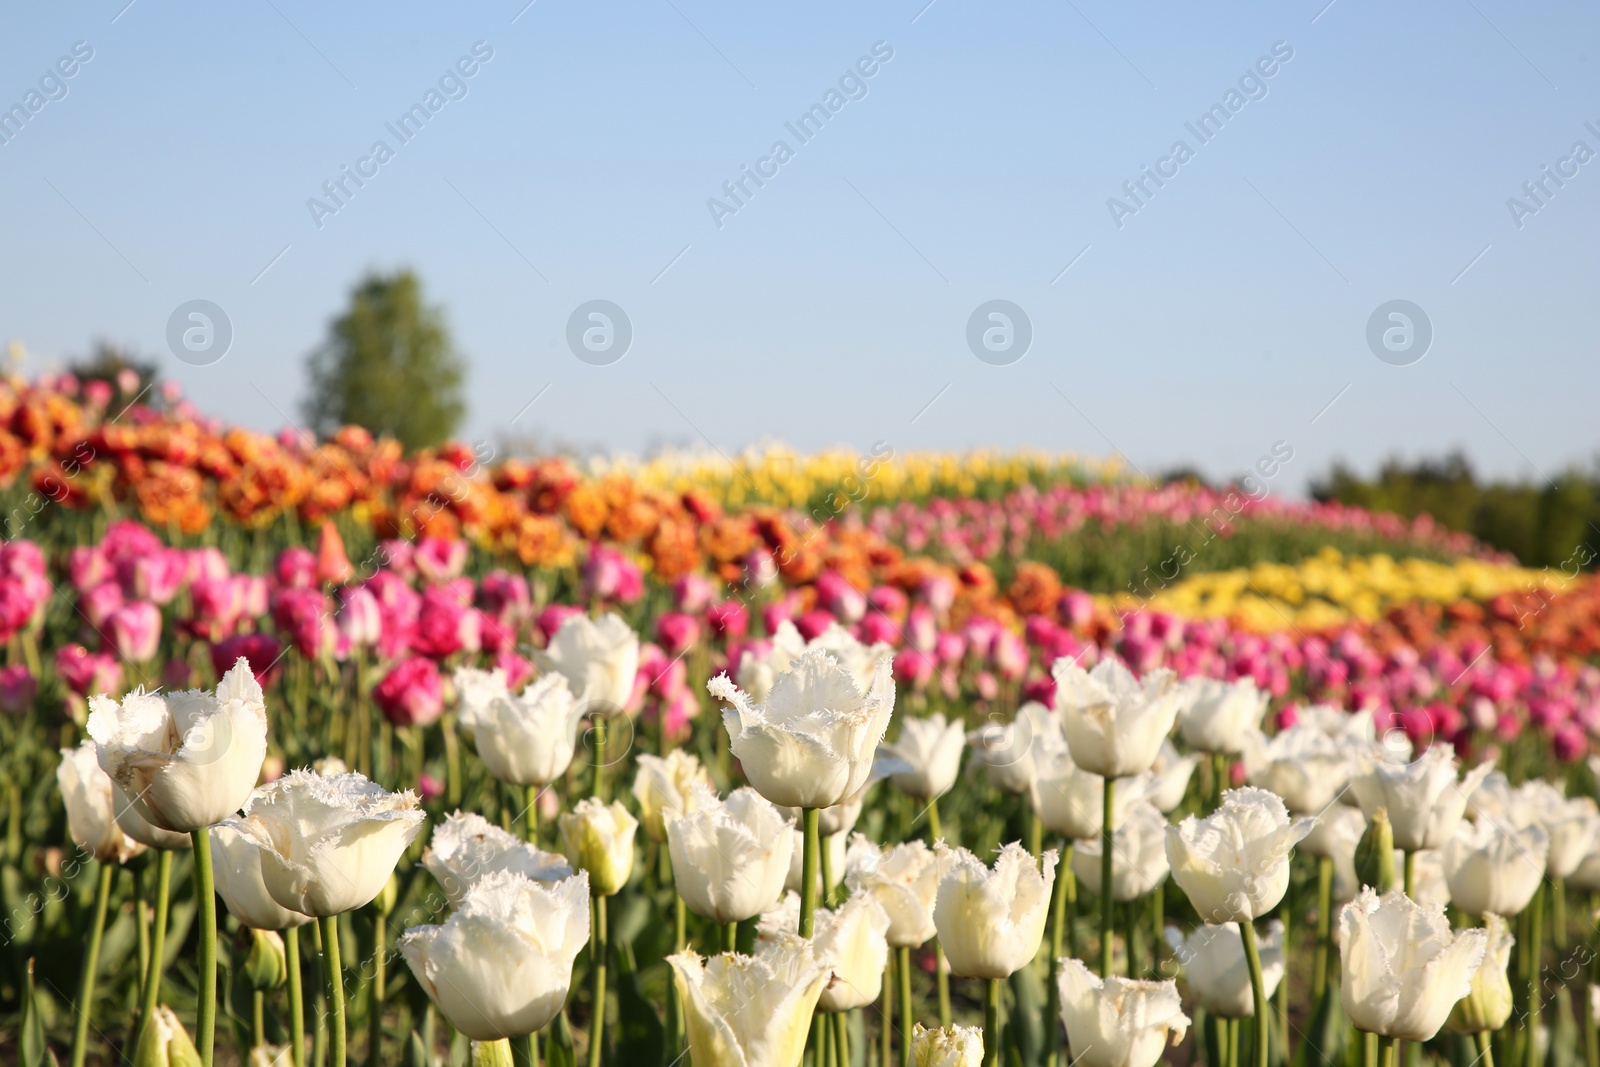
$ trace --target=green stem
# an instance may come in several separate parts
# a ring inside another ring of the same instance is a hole
[[[264,1010],[265,992],[260,989],[254,989],[252,993],[252,1048],[266,1044]]]
[[[141,864],[140,869],[129,868],[132,876],[138,951],[138,979],[139,1001],[143,1003],[144,987],[149,967],[150,945],[150,918],[148,902],[146,897],[144,871],[148,864]]]
[[[721,945],[722,951],[731,953],[737,951],[738,924],[736,920],[722,925],[721,930]]]
[[[537,785],[530,785],[525,788],[525,816],[526,838],[531,843],[537,845],[539,838],[540,825],[538,807],[541,790]]]
[[[1529,992],[1526,1014],[1524,1047],[1526,1067],[1537,1067],[1539,1062],[1537,1037],[1540,1011],[1540,990],[1542,978],[1542,940],[1544,884],[1541,880],[1527,909],[1530,937],[1524,948],[1528,962]]]
[[[1049,917],[1050,929],[1046,1016],[1047,1032],[1046,1067],[1057,1067],[1061,1043],[1060,1028],[1053,1023],[1059,1016],[1059,992],[1057,981],[1059,962],[1063,954],[1064,926],[1068,919],[1066,908],[1069,881],[1072,877],[1070,861],[1073,846],[1071,841],[1067,841],[1061,850],[1053,889]]]
[[[605,752],[607,740],[607,724],[603,715],[596,718],[593,729],[594,745],[594,767],[592,789],[592,794],[603,801],[606,800]]]
[[[895,983],[897,979],[896,964],[897,952],[892,952],[887,959],[880,997],[879,1051],[878,1060],[881,1067],[892,1067],[892,1046],[891,1041]]]
[[[952,1014],[949,981],[949,963],[936,936],[933,942],[935,952],[937,996],[941,1028],[948,1029],[952,1024]]]
[[[1252,919],[1239,922],[1242,934],[1253,993],[1255,1033],[1253,1050],[1255,1067],[1267,1067],[1270,1024],[1268,1013],[1268,1002],[1266,997],[1256,933]]]
[[[934,843],[944,838],[936,796],[929,801],[927,810],[930,838]]]
[[[1378,1052],[1379,1038],[1376,1033],[1366,1032],[1361,1034],[1362,1046],[1362,1067],[1378,1067],[1379,1056]]]
[[[1312,1003],[1319,1004],[1328,981],[1327,971],[1331,944],[1331,920],[1333,863],[1330,858],[1318,858],[1317,937],[1313,975]]]
[[[896,966],[899,985],[899,995],[901,1058],[902,1067],[910,1067],[910,1040],[914,1027],[914,1009],[911,992],[911,948],[902,946],[898,950],[898,957]],[[884,1067],[888,1067],[890,1061],[885,1056]]]
[[[1277,1031],[1282,1048],[1288,1049],[1289,1022],[1288,999],[1290,988],[1290,970],[1286,967],[1275,994],[1277,1021]],[[1285,961],[1292,959],[1290,951],[1292,931],[1296,920],[1294,905],[1294,892],[1292,876],[1283,896],[1282,910],[1285,920],[1281,937],[1281,947],[1282,957]]]
[[[1492,1037],[1490,1031],[1478,1031],[1475,1036],[1481,1067],[1494,1067],[1494,1062],[1492,1050]]]
[[[829,846],[829,837],[825,835],[819,838],[819,859],[821,879],[821,901],[824,908],[834,907],[835,887],[832,870],[831,853]]]
[[[817,904],[817,886],[819,870],[819,809],[803,809],[803,851],[798,934],[802,937],[811,938],[814,928],[814,915]]]
[[[213,1061],[216,1012],[217,926],[209,830],[203,828],[191,832],[196,883],[200,945],[198,980],[199,985],[196,1027],[196,1045],[203,1067],[210,1067]]]
[[[373,976],[369,986],[368,1017],[368,1063],[376,1065],[382,1063],[381,1056],[383,1025],[383,1007],[386,994],[386,954],[387,948],[386,913],[381,906],[374,906],[373,954]]]
[[[985,986],[984,1067],[995,1067],[999,1062],[1001,1033],[1000,1010],[1000,997],[1001,979],[988,979]]]
[[[511,1038],[509,1042],[511,1050],[514,1067],[539,1067],[539,1057],[537,1043],[537,1035],[530,1034],[520,1037]]]
[[[87,1052],[88,1032],[92,1010],[96,977],[112,881],[116,871],[115,864],[101,860],[93,921],[83,960],[76,1006],[76,1013],[71,1063],[73,1067],[83,1067]]]
[[[1136,951],[1137,919],[1136,909],[1130,901],[1124,905],[1123,915],[1124,937],[1126,948],[1126,975],[1131,980],[1137,980],[1139,976],[1138,957],[1140,953]]]
[[[666,1056],[669,1061],[678,1056],[683,1042],[684,1026],[682,1006],[675,981],[669,981],[667,985]],[[687,922],[685,901],[677,892],[673,879],[669,875],[665,881],[674,886],[674,950],[680,953],[684,951],[687,942],[686,927]],[[667,848],[662,848],[663,855],[667,854]]]
[[[291,927],[283,932],[286,949],[287,995],[289,1001],[292,1067],[304,1067],[305,1052],[304,1003],[303,998],[299,927]]]
[[[329,1043],[328,1063],[333,1067],[345,1067],[347,1063],[345,1001],[337,915],[322,916],[319,921],[322,937],[322,949],[328,1001],[328,1019]]]
[[[850,1067],[850,1052],[848,1032],[848,1021],[845,1013],[834,1013],[833,1020],[833,1032],[835,1047],[835,1058],[839,1067]]]
[[[1403,873],[1403,889],[1406,896],[1414,901],[1415,897],[1415,852],[1411,850],[1404,850]]]
[[[1228,1032],[1228,1047],[1227,1051],[1229,1067],[1240,1067],[1239,1062],[1240,1058],[1239,1049],[1243,1024],[1241,1019],[1237,1018],[1225,1021]]]
[[[1114,913],[1112,888],[1113,882],[1113,820],[1115,785],[1115,778],[1108,777],[1104,778],[1101,842],[1101,951],[1100,970],[1102,979],[1110,977],[1112,970]]]
[[[607,896],[594,896],[593,901],[594,920],[591,933],[591,1017],[587,1063],[589,1067],[601,1067],[606,1011],[606,966],[608,946],[607,915]]]
[[[158,858],[155,915],[152,927],[151,942],[148,970],[144,982],[138,1033],[140,1037],[158,1002],[165,952],[165,937],[169,916],[171,872],[173,860],[171,850],[161,850]],[[133,1047],[137,1048],[137,1036]]]
[[[1396,1055],[1397,1049],[1397,1039],[1390,1037],[1381,1037],[1380,1042],[1380,1067],[1397,1067]]]

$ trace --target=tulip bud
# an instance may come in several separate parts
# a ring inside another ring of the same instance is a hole
[[[193,1042],[171,1009],[163,1005],[157,1007],[145,1027],[134,1058],[134,1067],[201,1067],[202,1061]]]
[[[503,1038],[495,1041],[474,1041],[471,1045],[471,1067],[513,1067],[512,1051],[508,1040]]]
[[[1396,874],[1393,856],[1394,850],[1392,827],[1386,809],[1378,808],[1373,812],[1368,824],[1357,845],[1354,861],[1357,875],[1361,884],[1372,887],[1382,894],[1391,891],[1396,885]]]
[[[1446,1022],[1447,1029],[1460,1033],[1475,1033],[1497,1030],[1508,1022],[1513,1006],[1513,996],[1507,972],[1511,949],[1515,942],[1504,919],[1491,913],[1486,918],[1487,941],[1483,961],[1473,975],[1469,994],[1457,1002]]]
[[[275,931],[256,930],[245,926],[240,926],[236,940],[239,954],[244,955],[244,963],[241,970],[246,982],[252,990],[264,992],[276,989],[283,985],[287,976],[285,947],[280,934]]]
[[[247,1067],[292,1067],[292,1056],[290,1047],[286,1045],[276,1045],[264,1044],[253,1047],[250,1051],[247,1060]]]
[[[626,883],[631,873],[633,858],[633,838],[639,824],[618,801],[608,805],[592,797],[579,802],[573,812],[561,814],[559,823],[564,853],[573,866],[588,872],[591,892],[596,896],[614,896]]]

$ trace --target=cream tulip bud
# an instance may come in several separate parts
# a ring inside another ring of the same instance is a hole
[[[1406,851],[1443,848],[1452,838],[1465,810],[1467,801],[1492,768],[1487,762],[1468,772],[1458,781],[1455,755],[1445,746],[1434,746],[1411,763],[1401,764],[1382,759],[1375,760],[1370,772],[1354,777],[1352,787],[1362,808],[1369,818],[1378,807],[1386,808],[1393,830],[1395,846]]]
[[[1151,773],[1153,777],[1152,802],[1164,813],[1170,813],[1183,803],[1193,772],[1200,761],[1193,755],[1181,755],[1170,741],[1164,740]]]
[[[1166,847],[1167,822],[1165,816],[1151,804],[1146,802],[1133,809],[1113,835],[1113,900],[1126,902],[1143,897],[1165,881],[1170,873]],[[1101,839],[1093,838],[1078,842],[1072,856],[1072,870],[1079,882],[1090,894],[1102,895]]]
[[[134,1067],[201,1067],[202,1060],[191,1038],[173,1011],[165,1005],[158,1005],[147,1024],[142,1028],[134,1058]]]
[[[466,738],[473,738],[479,722],[491,701],[498,697],[510,696],[504,669],[485,670],[471,667],[457,667],[452,678],[458,703],[456,727]]]
[[[705,960],[690,951],[667,957],[683,1006],[692,1067],[797,1067],[801,1062],[816,1006],[831,971],[815,956],[810,941],[788,934],[753,957],[729,953]]]
[[[830,976],[818,1003],[818,1011],[830,1012],[848,1011],[875,1002],[879,997],[889,949],[886,934],[890,923],[886,911],[870,895],[853,896],[837,909],[817,908],[814,913],[814,931],[811,939],[815,956],[829,968]],[[799,895],[789,892],[777,906],[763,913],[758,924],[758,954],[774,944],[781,944],[798,924],[800,905]]]
[[[455,812],[434,828],[428,847],[423,854],[422,863],[440,885],[452,907],[460,907],[471,885],[488,874],[499,871],[509,871],[539,882],[552,883],[571,877],[575,872],[564,856],[539,849],[473,813]]]
[[[255,991],[269,991],[281,987],[287,979],[286,947],[280,934],[274,930],[264,930],[240,925],[236,939],[235,960],[243,959],[239,972],[248,987]]]
[[[296,770],[258,790],[247,799],[243,817],[226,823],[248,836],[260,847],[262,878],[271,897],[283,908],[317,917],[341,914],[366,905],[384,889],[400,857],[420,830],[425,817],[413,792],[390,793],[356,772],[325,778],[304,769]]]
[[[161,829],[185,834],[220,822],[238,811],[255,786],[266,755],[267,721],[263,693],[246,660],[241,657],[220,681],[214,693],[198,690],[159,694],[136,690],[118,702],[104,695],[90,698],[89,734],[97,743],[100,766],[119,784],[140,816]]]
[[[495,779],[519,786],[546,786],[566,773],[576,750],[578,724],[586,712],[595,710],[592,703],[586,704],[573,696],[568,680],[559,674],[549,674],[528,685],[520,696],[508,694],[493,696],[476,715],[473,740],[479,756]]]
[[[473,1040],[486,1041],[529,1034],[543,1028],[561,1009],[570,988],[574,960],[590,936],[590,884],[584,872],[550,884],[538,882],[506,869],[484,875],[469,887],[461,903],[443,924],[409,928],[397,942],[400,952],[431,1001],[457,1030]]]
[[[1247,922],[1266,914],[1281,901],[1289,882],[1289,855],[1295,844],[1311,832],[1314,820],[1305,818],[1292,821],[1281,798],[1265,790],[1249,787],[1225,792],[1222,806],[1204,820],[1191,815],[1179,825],[1167,827],[1167,853],[1173,877],[1203,920],[1214,923]]]
[[[1551,879],[1564,879],[1570,876],[1590,853],[1600,844],[1600,812],[1594,800],[1588,797],[1567,798],[1557,787],[1541,778],[1523,784],[1518,790],[1536,822],[1546,830],[1549,843],[1546,872]]]
[[[994,979],[1006,978],[1029,963],[1036,955],[1041,942],[1057,865],[1057,853],[1052,848],[1036,861],[1017,841],[1004,845],[991,869],[967,849],[936,848],[940,877],[934,910],[935,926],[952,973],[962,977]]]
[[[1154,1067],[1166,1048],[1181,1043],[1191,1021],[1183,1012],[1175,981],[1136,981],[1113,976],[1103,979],[1093,974],[1079,959],[1062,959],[1057,976],[1061,1016],[1075,1060],[1082,1067]]]
[[[936,799],[952,788],[960,769],[962,752],[965,745],[965,730],[959,721],[948,722],[941,712],[924,718],[902,718],[899,735],[895,743],[882,745],[880,751],[903,761],[909,769],[893,774],[890,779],[895,788],[910,796],[926,800]]]
[[[886,937],[890,947],[919,947],[937,934],[932,914],[938,893],[939,871],[936,853],[922,841],[916,840],[880,849],[860,833],[850,839],[846,862],[846,883],[853,894],[869,895],[883,907],[890,920]]]
[[[1075,765],[1065,745],[1035,753],[1036,779],[1032,798],[1035,812],[1044,827],[1071,840],[1085,840],[1099,836],[1103,830],[1104,778]],[[1153,774],[1146,773],[1119,781],[1113,797],[1113,829],[1122,826],[1130,812],[1154,796],[1158,784]]]
[[[1444,874],[1452,901],[1465,913],[1479,917],[1487,915],[1516,916],[1526,908],[1545,877],[1549,839],[1544,829],[1536,825],[1515,829],[1498,827],[1487,818],[1481,818],[1475,823],[1463,820],[1458,826],[1455,836],[1443,849]]]
[[[118,824],[112,780],[99,765],[95,742],[87,739],[76,748],[60,750],[61,758],[56,775],[66,811],[69,833],[75,843],[99,861],[123,863],[144,851],[144,845],[127,834]]]
[[[1331,806],[1346,789],[1353,770],[1346,746],[1313,726],[1297,725],[1280,731],[1269,740],[1256,730],[1247,735],[1241,748],[1247,778],[1250,783],[1278,794],[1292,813],[1313,815],[1321,813]]]
[[[1183,700],[1170,670],[1149,671],[1139,680],[1119,660],[1105,658],[1090,671],[1084,671],[1074,660],[1058,659],[1051,670],[1056,682],[1056,706],[1068,746],[1077,765],[1103,777],[1124,778],[1150,770],[1170,732]]]
[[[706,785],[697,783],[688,814],[668,813],[666,828],[675,884],[689,911],[722,925],[751,918],[773,907],[783,895],[794,845],[793,822],[783,817],[776,807],[748,786],[734,791],[725,801],[719,801]]]
[[[1452,931],[1441,907],[1424,907],[1395,892],[1381,897],[1368,886],[1339,913],[1339,939],[1342,968],[1341,995],[1344,1011],[1359,1030],[1408,1041],[1428,1041],[1436,1035],[1457,1001],[1468,994],[1486,950],[1486,932],[1480,929]]]
[[[210,828],[215,887],[231,914],[243,925],[256,930],[275,931],[301,926],[311,921],[311,916],[285,908],[272,897],[265,884],[261,848],[252,837],[228,822]]]
[[[670,813],[687,813],[697,784],[710,787],[710,780],[695,754],[681,748],[674,749],[664,758],[641,753],[638,757],[638,767],[631,791],[639,804],[641,825],[650,839],[659,843],[666,842],[665,817]]]
[[[1168,927],[1165,932],[1174,956],[1183,968],[1186,983],[1200,1005],[1210,1014],[1224,1018],[1245,1018],[1254,1016],[1253,994],[1241,930],[1236,922],[1217,925],[1201,925],[1185,937],[1174,928]],[[1258,942],[1265,996],[1270,1002],[1285,973],[1282,922],[1273,921]]]
[[[967,740],[972,750],[972,764],[983,768],[990,783],[1001,792],[1032,795],[1036,785],[1039,764],[1055,751],[1066,751],[1059,718],[1054,711],[1037,702],[1026,702],[1009,722],[993,720],[968,733]]]
[[[247,1067],[292,1067],[293,1063],[292,1049],[287,1045],[278,1045],[265,1044],[252,1047],[246,1060]]]
[[[875,752],[885,733],[894,705],[894,685],[888,664],[880,662],[870,687],[860,691],[850,672],[824,650],[810,649],[794,662],[793,669],[777,677],[765,703],[757,706],[723,674],[709,681],[709,692],[733,706],[722,713],[733,753],[752,785],[767,799],[778,805],[806,808],[827,808],[855,796],[870,779]]]
[[[561,813],[559,822],[564,854],[573,866],[588,872],[590,889],[595,896],[613,896],[627,883],[632,871],[635,833],[639,823],[618,800],[608,805],[596,798],[590,797],[579,802],[572,812]]]
[[[1456,1004],[1445,1024],[1448,1029],[1457,1033],[1475,1033],[1498,1030],[1508,1022],[1513,1006],[1513,995],[1507,972],[1512,947],[1516,943],[1504,918],[1492,914],[1486,917],[1485,928],[1486,940],[1484,957],[1472,978],[1471,991]]]
[[[585,707],[585,713],[594,716],[616,717],[624,714],[631,700],[639,662],[639,638],[618,614],[609,613],[594,622],[584,615],[574,615],[564,621],[545,649],[533,653],[536,663],[544,674],[556,673],[564,676],[571,691]]]
[[[1253,678],[1246,676],[1229,683],[1210,677],[1191,678],[1181,684],[1180,731],[1185,742],[1192,750],[1223,754],[1241,752],[1251,734],[1258,733],[1270,696],[1259,690]]]
[[[1396,865],[1392,825],[1389,820],[1386,809],[1379,808],[1374,810],[1357,844],[1354,855],[1355,872],[1362,885],[1371,886],[1381,894],[1391,891],[1397,885],[1397,871],[1402,869]]]
[[[983,1030],[978,1027],[954,1025],[944,1029],[929,1029],[916,1022],[910,1046],[910,1067],[980,1067],[983,1056]]]

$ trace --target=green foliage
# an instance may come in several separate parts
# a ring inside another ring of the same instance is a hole
[[[465,371],[464,360],[452,343],[441,309],[425,305],[418,277],[404,268],[392,275],[368,274],[352,292],[349,309],[331,323],[327,341],[309,359],[310,392],[302,407],[313,431],[326,436],[346,424],[359,424],[378,434],[394,435],[409,448],[435,446],[453,434],[466,410],[461,394]]]
[[[1498,549],[1512,553],[1525,565],[1558,567],[1567,562],[1586,563],[1593,550],[1578,551],[1585,545],[1600,545],[1600,471],[1566,470],[1550,481],[1520,482],[1480,482],[1465,457],[1457,452],[1440,460],[1422,460],[1409,465],[1398,460],[1387,461],[1374,479],[1364,479],[1342,464],[1311,484],[1313,498],[1397,513],[1408,518],[1426,513],[1450,529],[1467,532]]]

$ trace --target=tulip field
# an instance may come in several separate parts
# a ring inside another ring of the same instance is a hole
[[[354,426],[322,441],[219,424],[169,388],[124,405],[109,385],[62,376],[0,382],[0,824],[0,1063],[285,1067],[527,1065],[750,1067],[1149,1067],[1158,1062],[1226,1067],[1600,1067],[1600,807],[1600,589],[1581,545],[1567,567],[1532,569],[1429,521],[1281,499],[1256,486],[1151,485],[1112,463],[1041,453],[750,452],[644,461],[502,458],[485,442],[412,452]]]

